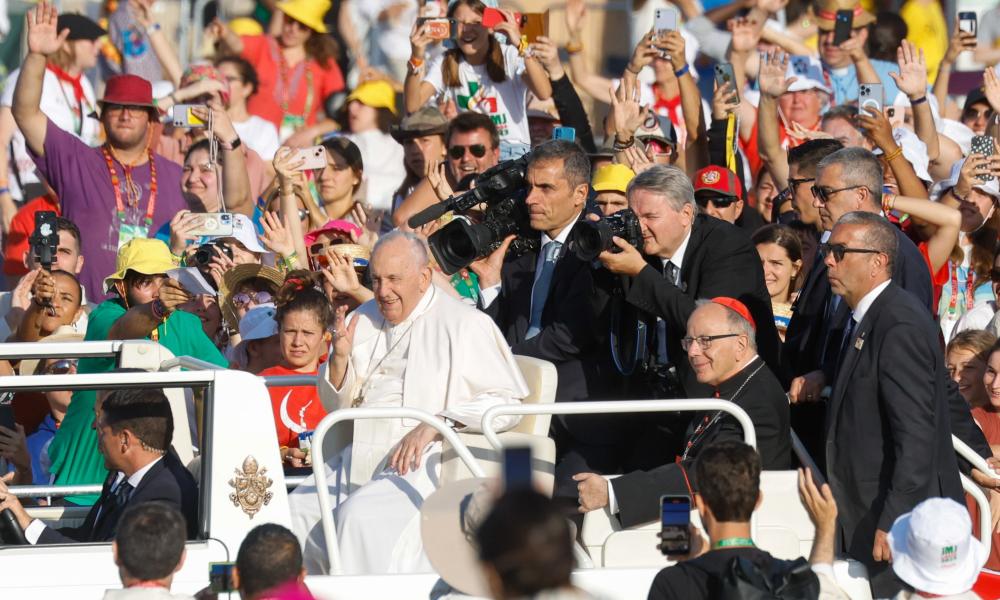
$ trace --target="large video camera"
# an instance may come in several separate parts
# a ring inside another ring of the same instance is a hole
[[[518,235],[508,249],[508,253],[518,255],[538,245],[538,241],[530,225],[528,212],[524,201],[526,188],[525,177],[530,154],[503,162],[475,177],[473,188],[430,207],[411,217],[408,222],[410,228],[417,228],[449,212],[460,215],[429,237],[428,242],[432,253],[443,272],[450,275],[496,250],[507,236],[514,234]],[[467,213],[481,204],[487,205],[481,222],[474,222]]]
[[[640,224],[638,218],[631,209],[626,208],[611,215],[603,217],[599,220],[593,221],[585,219],[576,224],[570,243],[570,248],[582,261],[591,261],[596,259],[600,253],[607,250],[615,253],[622,252],[613,242],[613,237],[620,237],[641,251],[643,243],[643,238]]]

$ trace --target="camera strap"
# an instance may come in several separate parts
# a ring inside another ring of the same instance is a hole
[[[623,361],[620,337],[622,332],[622,315],[624,302],[620,296],[616,296],[612,299],[611,318],[609,340],[611,353],[614,364],[619,373],[625,376],[629,376],[633,374],[636,368],[644,359],[644,349],[646,348],[647,324],[640,319],[636,319],[636,328],[634,348],[630,354]]]

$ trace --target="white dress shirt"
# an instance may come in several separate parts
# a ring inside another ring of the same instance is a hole
[[[877,298],[890,284],[892,280],[887,280],[874,288],[861,298],[853,312],[852,317],[856,325],[861,323],[866,313]]]

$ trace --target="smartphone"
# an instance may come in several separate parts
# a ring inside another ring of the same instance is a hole
[[[660,498],[661,515],[660,550],[665,555],[684,555],[691,552],[690,519],[691,501],[687,495],[665,495]]]
[[[206,122],[195,116],[191,109],[196,108],[203,108],[207,110],[207,107],[200,105],[181,104],[173,106],[173,114],[172,123],[175,128],[199,128],[206,127]]]
[[[211,592],[218,593],[235,592],[237,590],[233,583],[233,570],[235,566],[235,562],[218,562],[209,564],[209,587]]]
[[[734,69],[731,63],[717,63],[714,68],[714,74],[716,83],[719,88],[728,83],[737,93],[733,103],[739,103],[739,93],[736,87],[736,82]]]
[[[791,64],[793,74],[798,77],[808,77],[811,64],[809,56],[799,55],[794,55],[790,57],[790,66]]]
[[[457,38],[457,23],[455,19],[445,18],[418,18],[418,25],[427,24],[427,31],[429,36],[435,40],[444,40]]]
[[[219,236],[228,237],[233,235],[234,228],[233,221],[233,215],[230,213],[205,213],[198,215],[195,227],[188,234],[195,236]]]
[[[0,426],[12,431],[16,431],[16,425],[13,412],[12,401],[14,396],[14,392],[5,392],[0,395]]]
[[[988,157],[994,155],[996,152],[992,136],[977,135],[972,137],[971,142],[971,149],[970,154],[980,154]],[[976,175],[976,177],[982,181],[990,181],[994,179],[993,174]]]
[[[35,227],[29,239],[33,260],[46,271],[50,271],[56,256],[59,240],[57,225],[57,214],[53,211],[40,211],[35,213]]]
[[[322,169],[327,166],[327,155],[325,146],[313,146],[297,150],[291,160],[296,161],[300,159],[304,161],[296,170],[299,171]]]
[[[548,36],[548,26],[549,10],[542,13],[527,13],[523,14],[521,32],[526,38],[528,43],[534,43],[539,36]]]
[[[573,142],[576,140],[575,128],[571,127],[559,126],[553,128],[552,137],[553,140],[563,140]]]
[[[505,490],[523,489],[532,487],[531,447],[505,447],[503,451],[503,478]]]
[[[833,43],[838,46],[850,38],[853,25],[853,11],[846,9],[837,11],[835,16],[834,37]]]
[[[505,21],[506,20],[502,12],[498,9],[490,7],[485,7],[482,17],[482,26],[492,31],[496,25]],[[520,27],[523,23],[522,13],[514,12],[514,20]]]
[[[977,35],[977,14],[974,12],[958,12],[959,30],[975,35]]]
[[[659,39],[667,33],[677,29],[677,12],[668,8],[655,9],[654,26],[655,36]]]
[[[884,105],[884,93],[882,84],[873,84],[865,83],[859,85],[858,103],[860,108],[874,110],[882,113]]]

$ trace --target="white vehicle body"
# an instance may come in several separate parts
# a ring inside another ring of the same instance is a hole
[[[185,462],[196,454],[187,424],[193,404],[185,400],[183,389],[205,390],[200,409],[201,454],[189,465],[200,487],[198,541],[188,541],[185,565],[174,578],[173,591],[192,594],[208,585],[209,563],[233,561],[246,532],[264,522],[291,525],[287,488],[295,486],[283,474],[267,384],[300,385],[310,382],[308,377],[261,378],[239,371],[223,370],[187,357],[176,358],[157,344],[145,340],[54,344],[0,344],[0,358],[115,356],[119,366],[144,368],[150,372],[0,377],[0,391],[94,389],[146,386],[162,388],[170,399],[175,419],[174,448]],[[728,402],[713,400],[607,402],[553,404],[555,368],[541,360],[517,358],[533,393],[522,405],[494,407],[483,418],[484,435],[457,434],[436,417],[413,409],[346,409],[329,414],[316,429],[312,447],[318,466],[344,443],[343,432],[352,419],[407,416],[435,426],[445,435],[447,445],[442,477],[444,481],[499,473],[499,449],[505,444],[530,444],[534,450],[536,483],[551,489],[554,448],[546,433],[551,414],[598,412],[650,412],[668,410],[727,410],[744,424],[746,442],[755,446],[754,430],[746,413]],[[121,587],[108,542],[51,546],[0,546],[0,595],[1,599],[99,598],[105,590]],[[606,510],[587,513],[577,552],[579,567],[574,573],[574,582],[602,598],[644,598],[656,573],[669,563],[657,551],[659,524],[624,530]],[[814,530],[798,497],[794,471],[765,472],[761,482],[765,500],[753,522],[756,544],[782,559],[808,555]],[[327,509],[324,519],[332,574],[307,577],[307,585],[318,598],[356,599],[428,599],[440,592],[442,583],[436,574],[365,576],[339,576],[332,512]],[[864,568],[855,563],[837,563],[838,580],[854,598],[870,599]],[[35,508],[28,512],[53,526],[78,525],[88,508]],[[19,497],[100,492],[100,486],[23,487],[13,489]],[[524,414],[521,424],[513,431],[497,435],[492,431],[493,418],[502,414]],[[964,477],[965,488],[979,500],[985,541],[989,544],[990,514],[984,494]],[[255,484],[260,497],[248,497],[240,482]],[[986,464],[964,447],[961,453],[983,469]],[[325,470],[315,470],[322,491]],[[329,498],[321,494],[320,503],[329,507]]]

